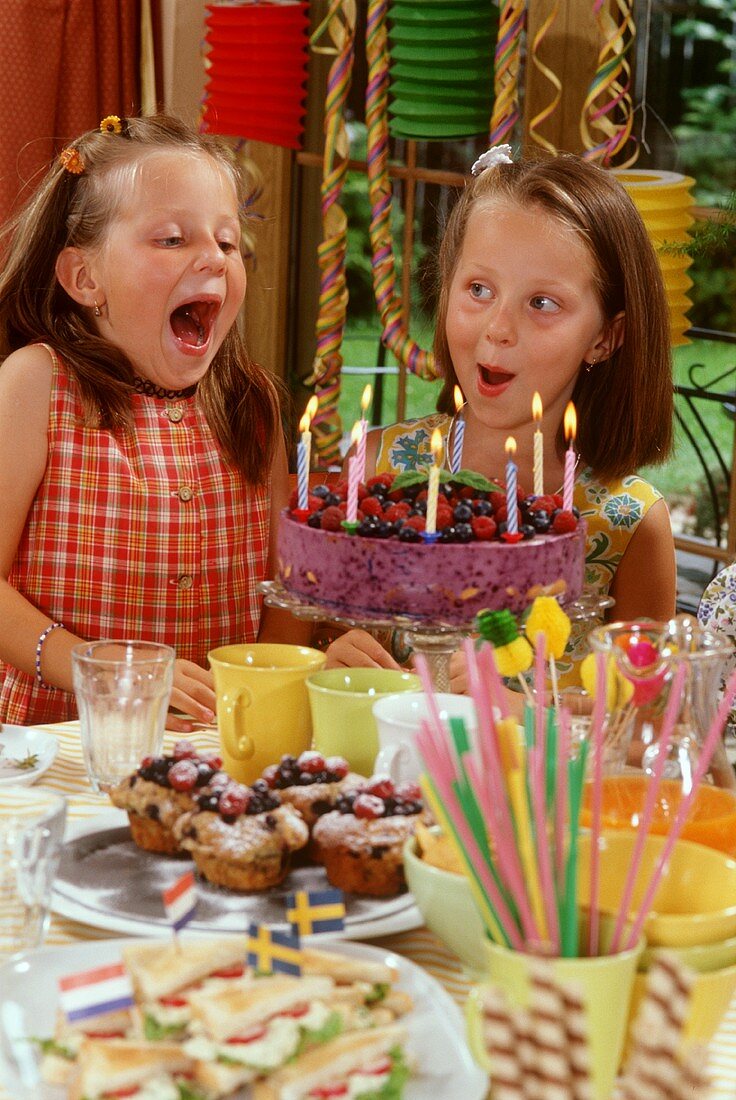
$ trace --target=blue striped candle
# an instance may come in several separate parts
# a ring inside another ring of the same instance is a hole
[[[507,532],[515,536],[518,532],[518,519],[517,510],[518,506],[517,495],[517,466],[513,458],[516,451],[516,445],[514,437],[507,437],[505,448],[508,459],[506,466],[506,491],[507,513]]]

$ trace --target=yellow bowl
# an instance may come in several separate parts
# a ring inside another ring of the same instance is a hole
[[[681,947],[717,943],[736,936],[736,860],[717,850],[687,841],[678,840],[673,848],[666,871],[655,894],[653,908],[644,925],[644,932],[649,945]],[[636,841],[636,835],[628,832],[604,832],[601,837],[599,907],[606,912],[617,913]],[[667,838],[649,834],[646,841],[629,912],[630,920],[638,913],[640,903]],[[582,833],[579,844],[578,883],[578,901],[587,905],[590,901],[590,835]]]
[[[699,973],[695,975],[683,1033],[683,1042],[688,1043],[708,1044],[718,1029],[736,991],[736,964],[706,973]],[[634,1018],[644,994],[646,974],[641,972],[636,975],[632,994],[630,1022]]]
[[[725,968],[736,966],[736,936],[725,940],[709,944],[704,944],[681,947],[668,947],[667,951],[678,958],[682,964],[699,973],[707,973]],[[649,968],[655,952],[661,948],[653,947],[646,947],[640,960],[640,970],[645,971]]]
[[[484,973],[487,964],[485,944],[486,936],[483,922],[473,900],[470,884],[465,876],[435,867],[425,861],[418,855],[415,838],[409,838],[404,847],[404,866],[408,887],[426,924],[460,959],[471,970],[477,974]]]

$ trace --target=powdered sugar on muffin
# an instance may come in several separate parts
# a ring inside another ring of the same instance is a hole
[[[324,757],[319,751],[302,752],[298,758],[286,753],[278,764],[271,765],[264,770],[262,778],[267,782],[270,789],[277,791],[282,802],[294,805],[311,828],[320,817],[334,808],[337,799],[342,793],[359,788],[367,783],[366,777],[351,772],[347,760],[340,756]]]

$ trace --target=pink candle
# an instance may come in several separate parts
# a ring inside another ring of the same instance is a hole
[[[348,489],[346,518],[348,523],[357,523],[358,488],[361,478],[361,468],[360,459],[357,452],[348,460]],[[351,435],[353,446],[358,443],[362,433],[361,422],[355,422]]]
[[[535,391],[532,402],[532,413],[535,424],[535,429],[533,443],[533,492],[535,496],[542,496],[544,492],[543,457],[543,435],[541,427],[543,408],[540,394]]]
[[[573,504],[573,494],[575,471],[577,457],[574,450],[574,446],[576,430],[576,412],[573,403],[569,402],[566,408],[564,416],[564,425],[565,437],[568,442],[568,447],[565,455],[563,489],[563,510],[571,511]]]

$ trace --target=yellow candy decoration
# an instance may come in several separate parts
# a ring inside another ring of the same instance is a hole
[[[559,660],[563,655],[570,635],[571,625],[569,618],[554,597],[548,596],[538,596],[534,601],[525,623],[525,633],[530,642],[536,644],[537,637],[540,632],[545,636],[545,657]]]
[[[609,656],[606,661],[606,708],[610,711],[614,711],[628,702],[633,693],[633,685],[619,673],[615,658]],[[592,699],[596,697],[596,654],[590,653],[581,661],[580,672],[581,683]]]
[[[506,645],[498,647],[494,650],[494,656],[499,673],[503,677],[510,677],[518,675],[528,670],[533,662],[533,652],[527,640],[523,636],[519,636]]]

